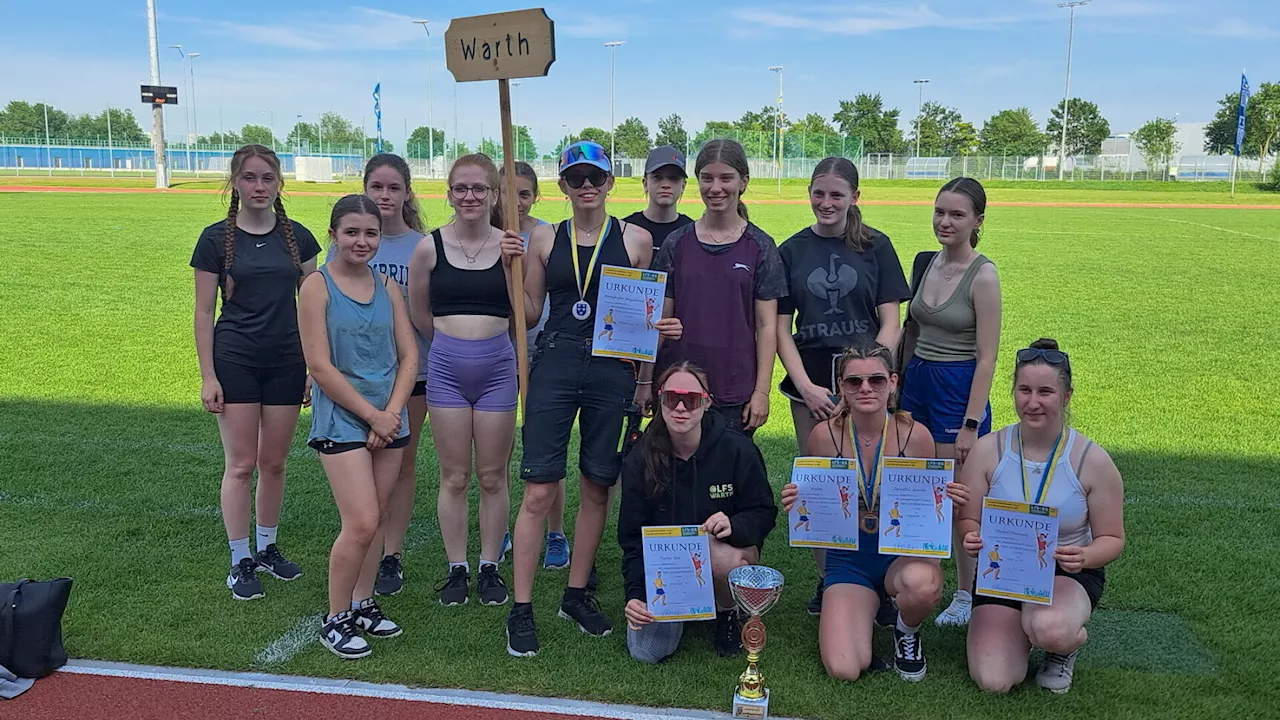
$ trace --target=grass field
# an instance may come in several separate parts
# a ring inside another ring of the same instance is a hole
[[[544,649],[534,660],[515,660],[504,653],[504,608],[441,609],[432,590],[445,566],[435,521],[435,460],[428,441],[420,451],[420,490],[407,560],[407,590],[384,605],[408,632],[360,663],[343,664],[314,642],[281,664],[278,637],[296,637],[325,606],[325,557],[339,524],[319,463],[302,444],[309,420],[304,414],[292,460],[280,542],[308,573],[288,586],[267,579],[265,601],[233,604],[222,585],[228,555],[217,507],[221,454],[215,422],[200,410],[192,333],[191,248],[200,230],[223,214],[214,195],[0,194],[0,535],[0,578],[71,575],[77,583],[65,621],[68,649],[75,656],[145,663],[244,669],[565,696],[667,706],[725,709],[743,661],[716,658],[706,632],[691,632],[677,656],[659,667],[641,667],[628,660],[621,631],[604,640],[589,639],[553,616],[565,574],[540,571],[535,601]],[[1262,717],[1280,708],[1272,664],[1280,627],[1280,574],[1270,571],[1280,539],[1280,448],[1274,318],[1280,309],[1279,215],[1275,211],[1010,207],[991,210],[982,248],[999,266],[1005,297],[1004,344],[993,400],[998,426],[1013,419],[1008,389],[1012,350],[1041,335],[1055,336],[1072,355],[1077,385],[1072,421],[1113,453],[1126,481],[1128,550],[1108,571],[1108,584],[1070,695],[1053,697],[1028,685],[1008,697],[984,697],[966,677],[963,631],[926,629],[930,677],[914,686],[887,672],[849,685],[826,679],[816,648],[817,621],[802,612],[817,577],[807,552],[789,550],[781,527],[769,540],[765,561],[783,571],[790,587],[766,620],[770,637],[762,664],[778,715],[829,718],[884,716],[890,707],[923,717]],[[934,244],[925,207],[868,207],[865,219],[889,234],[904,261]],[[757,436],[776,486],[784,484],[795,449],[789,413],[775,393],[772,420]],[[780,241],[812,220],[804,206],[759,205],[751,217]],[[601,552],[601,603],[622,628],[619,549],[607,539]],[[290,214],[320,234],[333,198],[300,196],[290,199]],[[564,202],[546,202],[538,209],[549,219],[564,217]],[[1076,202],[1080,192],[1041,193],[1046,200]],[[443,202],[428,201],[429,218],[445,218]],[[617,201],[620,216],[639,206]],[[882,634],[876,651],[892,652]]]

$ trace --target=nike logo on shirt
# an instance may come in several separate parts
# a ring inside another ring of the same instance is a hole
[[[751,268],[749,266],[742,263],[735,263],[732,269],[741,269],[750,272]]]
[[[260,242],[262,243],[257,243],[256,246],[257,248],[261,248],[265,246],[268,243],[264,242]]]

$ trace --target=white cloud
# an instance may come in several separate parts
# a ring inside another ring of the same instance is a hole
[[[1016,22],[1017,18],[1010,16],[989,16],[983,17],[959,15],[954,13],[940,14],[923,4],[913,7],[904,7],[896,5],[812,5],[790,8],[785,12],[761,8],[750,8],[732,11],[733,17],[745,22],[780,29],[798,29],[846,35],[861,35],[918,28],[960,28],[979,29]]]
[[[1220,21],[1216,24],[1202,31],[1204,34],[1219,37],[1239,39],[1265,39],[1280,38],[1280,32],[1262,25],[1235,18],[1228,18]]]
[[[424,36],[420,28],[411,23],[415,18],[374,8],[355,6],[343,12],[292,19],[275,23],[251,23],[169,15],[165,19],[206,27],[215,33],[252,45],[280,47],[313,52],[344,50],[382,49],[423,42]]]

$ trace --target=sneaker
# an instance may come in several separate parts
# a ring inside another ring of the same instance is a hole
[[[822,600],[824,588],[824,580],[820,578],[817,585],[814,596],[811,598],[806,607],[806,612],[812,616],[820,616],[822,611]]]
[[[497,566],[492,564],[483,564],[480,568],[477,584],[481,605],[496,606],[505,604],[509,598],[508,590],[504,580],[498,572]]]
[[[895,626],[898,615],[898,610],[894,599],[886,596],[882,596],[880,606],[874,621],[877,628],[886,628]]]
[[[714,645],[716,650],[721,657],[730,657],[740,654],[743,650],[741,639],[742,619],[736,610],[718,611],[716,618],[714,632]]]
[[[447,577],[436,589],[439,593],[439,603],[446,606],[454,606],[463,605],[468,602],[470,587],[468,570],[462,566],[454,566]]]
[[[500,564],[504,562],[509,552],[511,552],[513,546],[510,532],[507,532],[504,536],[503,543],[497,563]]]
[[[1062,694],[1069,691],[1072,683],[1075,663],[1080,651],[1079,649],[1067,655],[1045,652],[1043,662],[1035,677],[1036,683],[1042,688],[1056,694]]]
[[[226,582],[227,587],[232,591],[233,598],[237,600],[252,600],[261,598],[265,596],[262,584],[256,573],[257,566],[252,558],[244,558],[236,565],[232,566]]]
[[[403,588],[403,568],[399,554],[385,555],[379,563],[378,573],[375,584],[375,594],[381,596],[393,596],[401,592]]]
[[[390,638],[402,635],[403,629],[392,621],[385,617],[376,601],[372,597],[360,602],[359,608],[354,611],[354,616],[357,626],[366,634],[379,638]]]
[[[593,563],[588,580],[584,589],[588,593],[593,594],[597,592],[600,584],[600,579],[595,565]]]
[[[543,568],[558,570],[568,568],[570,564],[569,548],[566,535],[558,532],[549,532],[546,536]]]
[[[582,632],[597,637],[608,636],[612,630],[612,624],[608,617],[600,610],[598,602],[592,594],[584,592],[579,598],[575,598],[566,593],[558,613],[559,617],[574,622]]]
[[[371,654],[371,649],[366,640],[360,635],[354,613],[350,611],[345,611],[325,620],[322,625],[321,638],[322,644],[337,656],[344,659],[356,659],[365,657]]]
[[[935,624],[939,627],[952,626],[967,626],[970,620],[972,609],[972,596],[967,592],[957,590],[950,604],[935,620]]]
[[[540,649],[532,608],[529,604],[515,604],[509,613],[506,624],[507,644],[507,652],[514,657],[534,657]]]
[[[918,633],[904,633],[895,626],[894,631],[894,667],[902,678],[911,682],[918,682],[926,676],[926,662],[921,641]]]
[[[301,577],[303,573],[301,568],[295,563],[285,558],[274,543],[257,553],[254,557],[258,570],[264,571],[279,580],[290,581]]]

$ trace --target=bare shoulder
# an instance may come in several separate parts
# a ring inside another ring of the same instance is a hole
[[[321,273],[317,271],[309,274],[303,281],[299,290],[299,303],[327,302],[328,296],[326,283]]]
[[[998,272],[994,263],[988,261],[977,270],[972,283],[973,289],[999,289],[999,281]]]
[[[1091,478],[1113,477],[1117,479],[1120,477],[1118,468],[1111,456],[1103,447],[1077,431],[1078,435],[1073,450],[1073,463],[1079,463],[1079,458],[1083,453],[1084,459],[1080,472],[1082,483]]]
[[[545,263],[551,251],[559,225],[546,223],[538,225],[531,231],[528,249],[528,253],[539,258]]]
[[[431,233],[427,233],[418,242],[415,247],[411,259],[411,263],[426,261],[434,264],[435,256],[435,243]]]
[[[834,457],[838,451],[832,439],[834,437],[840,437],[844,431],[842,417],[837,417],[818,423],[814,427],[806,441],[805,450],[806,455],[821,457]]]
[[[626,223],[623,230],[624,241],[630,244],[644,244],[652,247],[653,239],[651,233],[647,230],[634,223]]]

